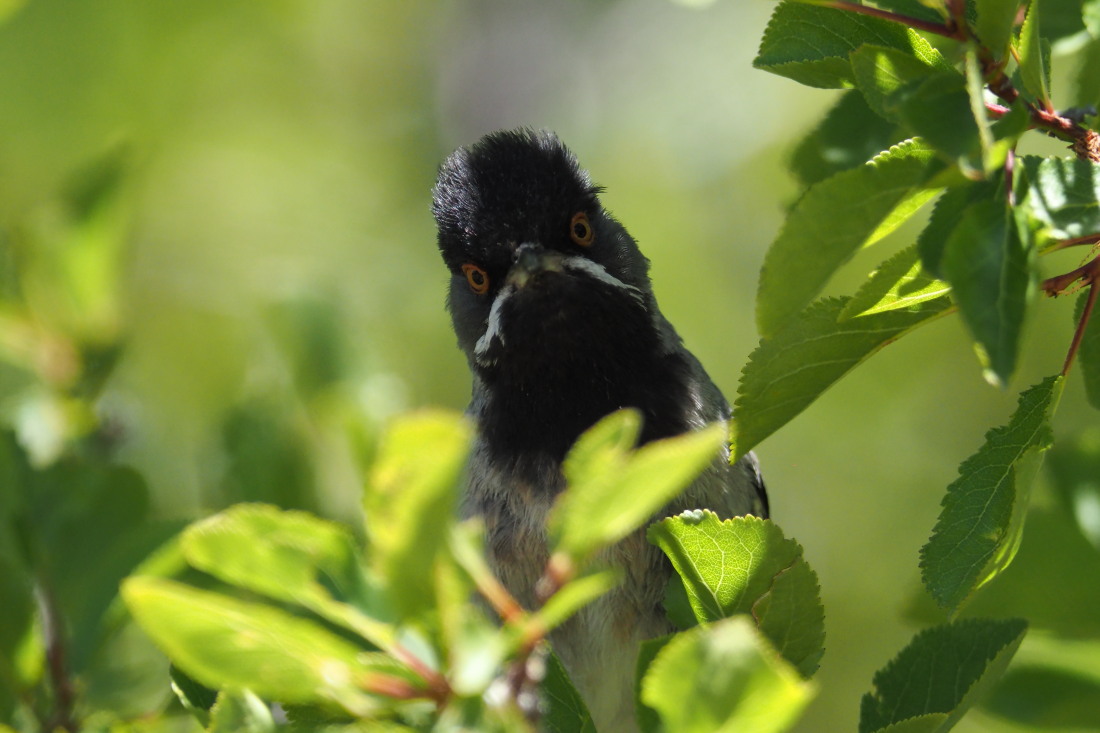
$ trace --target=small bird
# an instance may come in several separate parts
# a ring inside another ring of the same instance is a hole
[[[630,235],[601,205],[598,188],[563,143],[550,131],[519,130],[494,132],[450,155],[440,168],[431,208],[438,226],[438,246],[451,275],[447,302],[459,346],[466,356],[472,376],[472,397],[468,410],[478,426],[461,513],[483,518],[490,564],[507,589],[529,608],[536,600],[535,588],[548,560],[546,518],[555,498],[564,487],[561,461],[579,435],[608,413],[633,406],[644,416],[640,443],[681,434],[731,417],[728,402],[659,310],[648,275],[649,264]],[[578,687],[600,732],[635,730],[633,688],[638,642],[673,631],[662,605],[671,568],[659,550],[646,542],[643,528],[604,552],[599,560],[622,568],[626,582],[588,606],[551,635],[551,645]],[[769,504],[756,458],[751,454],[731,466],[727,450],[672,504],[654,519],[694,508],[709,508],[725,518],[749,513],[766,518]]]

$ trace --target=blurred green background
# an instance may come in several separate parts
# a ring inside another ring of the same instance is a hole
[[[109,454],[145,475],[157,518],[191,518],[240,500],[266,500],[354,522],[363,470],[379,428],[393,413],[426,404],[463,408],[470,385],[443,306],[447,275],[437,255],[429,204],[437,164],[449,151],[495,129],[526,125],[556,129],[607,192],[603,199],[652,259],[655,288],[664,311],[732,400],[741,366],[756,343],[752,305],[760,261],[795,193],[784,158],[835,97],[750,68],[773,1],[724,1],[699,10],[663,0],[476,0],[441,2],[406,0],[197,0],[139,3],[122,0],[5,0],[0,46],[0,411],[42,466],[74,442]],[[1059,369],[1071,331],[1072,299],[1042,303],[1031,326],[1021,373],[1007,393],[985,386],[959,321],[947,318],[890,347],[759,448],[777,523],[801,542],[821,581],[829,635],[816,698],[798,731],[853,730],[873,673],[899,650],[918,627],[903,616],[918,588],[917,554],[935,521],[942,492],[989,427],[1006,422],[1020,389]],[[1072,379],[1056,419],[1056,435],[1073,435],[1096,421]],[[846,293],[887,253],[890,243],[860,257],[833,290]],[[1002,730],[995,718],[978,712],[958,730]],[[911,229],[892,238],[895,246],[913,240]]]

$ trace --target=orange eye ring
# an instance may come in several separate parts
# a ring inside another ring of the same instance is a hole
[[[465,275],[471,291],[478,295],[482,295],[489,291],[490,279],[486,271],[482,268],[471,263],[462,265],[461,270]]]
[[[576,213],[572,218],[570,225],[570,236],[573,242],[582,247],[588,247],[593,243],[595,234],[594,230],[586,213],[582,211]]]

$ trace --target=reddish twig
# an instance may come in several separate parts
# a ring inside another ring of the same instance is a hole
[[[411,652],[399,645],[394,645],[389,651],[393,657],[405,665],[425,682],[427,688],[416,696],[421,697],[427,696],[441,704],[447,701],[452,693],[451,687],[444,676],[428,666]]]
[[[1082,314],[1076,328],[1062,371],[1063,376],[1067,375],[1078,351],[1097,299],[1097,294],[1100,288],[1094,276],[1089,288]]]
[[[375,673],[370,673],[363,676],[360,680],[360,688],[370,693],[395,699],[405,700],[425,698],[430,698],[439,704],[446,703],[446,697],[439,698],[432,694],[432,690],[419,687],[403,678],[390,675]]]
[[[915,29],[946,37],[959,39],[957,29],[947,24],[928,21],[844,0],[828,0],[816,4],[857,14],[865,15],[903,24]]]
[[[1089,289],[1084,308],[1078,322],[1061,372],[1063,376],[1067,375],[1078,351],[1095,305],[1100,281],[1100,256],[1096,256],[1083,265],[1067,273],[1047,279],[1042,284],[1042,288],[1048,295],[1053,297],[1062,294],[1071,286],[1081,280]]]
[[[965,17],[965,3],[961,0],[948,0],[947,6],[951,19],[946,23],[937,23],[843,0],[825,0],[815,4],[847,12],[879,18],[962,42],[969,40],[971,36]],[[1072,144],[1071,149],[1079,158],[1100,163],[1100,134],[1051,109],[1049,100],[1040,100],[1040,105],[1024,100],[1033,128],[1041,129]],[[982,67],[983,79],[991,92],[1010,106],[1020,98],[1020,94],[1004,71],[1004,62],[994,59],[989,49],[979,42],[977,46]],[[1004,114],[1008,108],[990,109],[996,114]]]
[[[1089,246],[1100,244],[1100,233],[1094,233],[1088,235],[1059,241],[1047,248],[1045,251],[1050,252],[1058,251],[1076,246],[1091,245]]]

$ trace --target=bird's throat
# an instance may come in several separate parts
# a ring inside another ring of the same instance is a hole
[[[642,442],[681,433],[689,428],[683,405],[690,404],[690,367],[680,350],[670,350],[663,344],[652,318],[644,309],[622,303],[622,299],[608,299],[599,310],[578,312],[575,308],[519,308],[509,314],[501,351],[492,366],[478,369],[479,393],[474,406],[483,440],[494,458],[524,473],[544,472],[548,465],[557,467],[579,435],[604,416],[620,408],[633,407],[643,412]]]

